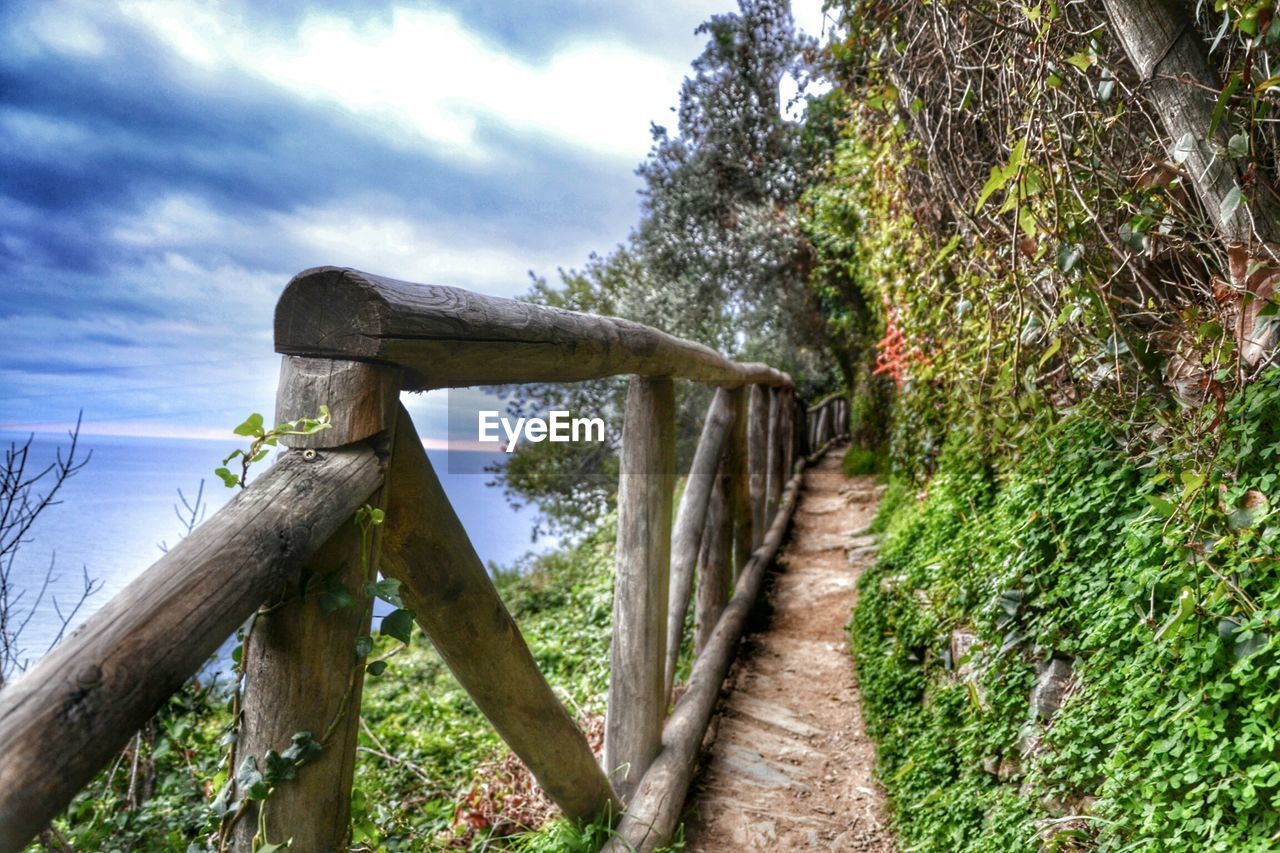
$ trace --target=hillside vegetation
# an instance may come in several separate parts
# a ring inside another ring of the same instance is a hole
[[[786,0],[740,0],[737,10],[709,18],[672,127],[655,127],[642,178],[641,218],[622,244],[551,281],[536,278],[526,298],[541,304],[626,317],[792,373],[802,400],[842,388],[851,398],[849,473],[886,473],[882,558],[865,576],[849,635],[897,839],[904,850],[1267,850],[1280,848],[1280,680],[1277,462],[1280,446],[1278,153],[1280,149],[1280,22],[1269,2],[1037,1],[832,0],[822,41],[796,34]],[[367,685],[354,800],[354,843],[371,851],[507,844],[545,850],[592,849],[606,830],[560,822],[417,633]],[[574,545],[496,581],[547,677],[597,739],[607,680],[617,447],[540,444],[514,456],[496,475],[514,501],[531,502]],[[230,714],[217,692],[191,686],[81,795],[42,843],[84,849],[203,849],[213,828]],[[587,410],[621,422],[622,380],[518,388],[513,408]],[[709,391],[690,388],[677,400],[680,468],[687,466]],[[784,78],[830,83],[823,93],[781,103]]]
[[[819,259],[814,285],[842,307],[844,321],[875,343],[862,353],[853,431],[890,459],[892,487],[878,523],[885,537],[880,563],[864,577],[850,637],[901,847],[914,850],[1165,849],[1265,850],[1279,845],[1276,711],[1277,526],[1273,514],[1280,375],[1275,369],[1276,171],[1277,24],[1268,4],[1041,3],[1037,4],[873,2],[835,3],[842,23],[825,54],[841,87],[826,98],[835,143],[801,205]]]

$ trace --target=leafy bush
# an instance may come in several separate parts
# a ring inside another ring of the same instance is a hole
[[[1280,827],[1280,762],[1276,748],[1280,716],[1280,647],[1275,638],[1280,612],[1280,530],[1269,508],[1280,444],[1280,372],[1275,371],[1227,403],[1211,454],[1186,451],[1174,439],[1145,447],[1111,436],[1111,424],[1086,405],[1054,424],[1044,415],[1024,435],[1017,454],[1007,453],[991,466],[961,431],[952,432],[924,500],[887,500],[879,525],[888,531],[880,563],[865,574],[851,630],[870,733],[879,742],[881,775],[892,798],[895,826],[904,849],[1017,850],[1085,844],[1103,849],[1274,850]],[[1031,722],[1028,700],[1038,670],[1051,656],[1074,661],[1063,706],[1047,723]],[[972,650],[952,660],[952,636],[958,630],[977,636]]]
[[[458,820],[465,795],[483,769],[506,755],[508,750],[417,628],[411,645],[391,658],[383,675],[366,677],[361,712],[363,721],[353,794],[354,850],[439,850],[447,846],[493,846],[492,832],[510,833],[523,827],[480,826]],[[51,830],[69,848],[90,850],[184,850],[193,844],[197,850],[217,824],[209,806],[219,788],[225,745],[219,743],[230,719],[223,689],[191,685],[179,693],[146,729],[139,755],[146,795],[130,794],[132,752],[85,788]],[[612,597],[613,518],[606,516],[598,532],[578,544],[536,559],[519,570],[497,574],[494,581],[549,682],[570,708],[589,718],[602,714],[606,702]],[[581,828],[557,820],[541,832],[526,832],[515,840],[526,849],[557,849],[558,839],[581,838],[585,844],[603,828]],[[501,811],[506,791],[487,791]]]
[[[849,447],[842,460],[842,471],[846,477],[884,473],[886,466],[886,457],[883,451],[856,446]]]

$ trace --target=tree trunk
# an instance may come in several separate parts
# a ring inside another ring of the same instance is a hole
[[[1255,187],[1247,187],[1240,164],[1227,150],[1233,127],[1225,117],[1213,128],[1213,116],[1222,84],[1214,71],[1192,13],[1181,0],[1104,0],[1112,29],[1142,81],[1150,88],[1150,101],[1175,147],[1183,140],[1184,171],[1229,252],[1231,282],[1240,290],[1242,299],[1236,330],[1245,364],[1253,364],[1275,347],[1277,324],[1258,322],[1258,313],[1274,291],[1277,254],[1274,243],[1280,234],[1280,217],[1275,200],[1262,181]],[[1244,193],[1240,203],[1233,205],[1229,198]],[[1266,268],[1260,276],[1255,265],[1260,260]]]

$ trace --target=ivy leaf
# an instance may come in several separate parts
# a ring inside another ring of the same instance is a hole
[[[290,780],[296,777],[297,767],[296,763],[285,758],[274,750],[269,750],[264,756],[264,779],[270,786],[275,786],[284,781]]]
[[[1267,646],[1270,640],[1270,636],[1264,633],[1245,630],[1237,633],[1233,647],[1233,655],[1239,660],[1252,656]]]
[[[228,468],[224,467],[216,468],[214,472],[223,482],[225,486],[229,488],[233,488],[239,484],[239,476],[231,473]]]
[[[1154,495],[1147,494],[1142,497],[1161,515],[1165,517],[1170,517],[1175,513],[1176,507],[1174,503],[1164,498]]]
[[[1082,72],[1087,72],[1097,61],[1096,57],[1089,53],[1082,51],[1066,59],[1069,64],[1075,67]]]
[[[265,799],[268,789],[261,774],[258,769],[256,761],[252,755],[244,760],[236,774],[236,783],[245,793],[248,798],[258,800]]]
[[[355,601],[350,594],[334,576],[329,576],[325,581],[325,588],[317,600],[318,605],[323,613],[328,614],[353,605]]]
[[[1220,638],[1231,650],[1233,657],[1237,660],[1242,660],[1253,655],[1265,648],[1270,641],[1270,636],[1266,633],[1244,628],[1235,617],[1226,617],[1218,622],[1218,633]]]
[[[1224,222],[1231,220],[1243,200],[1243,192],[1237,185],[1221,200],[1219,209],[1220,217]]]
[[[1179,593],[1175,611],[1155,635],[1155,640],[1159,641],[1180,626],[1194,613],[1196,606],[1194,595],[1189,587],[1183,586]]]
[[[413,611],[400,608],[393,611],[383,619],[380,628],[380,633],[385,636],[390,636],[400,640],[406,644],[410,644],[414,616]]]
[[[384,673],[388,665],[386,661],[382,660],[370,662],[367,667],[367,672],[372,676],[379,676]]]
[[[293,734],[291,746],[286,749],[282,755],[283,758],[300,765],[313,758],[322,752],[322,745],[316,741],[312,732],[303,730]]]
[[[231,800],[232,784],[228,781],[220,789],[210,807],[215,817],[220,817],[228,812],[231,806]]]
[[[261,437],[265,435],[264,421],[263,417],[260,413],[252,413],[245,421],[232,431],[237,435],[249,437]]]
[[[366,635],[357,638],[354,645],[356,656],[361,659],[366,658],[373,648],[373,641],[371,637]]]
[[[1241,133],[1237,133],[1231,137],[1228,143],[1228,150],[1231,156],[1241,159],[1246,159],[1249,155],[1249,138],[1247,134]]]
[[[1172,151],[1173,160],[1180,165],[1185,162],[1191,154],[1195,152],[1198,146],[1198,141],[1195,135],[1191,131],[1183,134],[1175,145]]]
[[[393,579],[383,579],[373,583],[365,583],[365,596],[380,598],[398,608],[403,607],[403,602],[400,595],[400,581]]]

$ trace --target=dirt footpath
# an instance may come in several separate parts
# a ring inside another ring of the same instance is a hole
[[[767,630],[748,636],[727,685],[719,716],[708,736],[715,735],[691,790],[686,830],[689,851],[797,850],[892,851],[893,843],[884,826],[883,792],[873,778],[874,746],[866,737],[844,628],[856,599],[856,577],[875,556],[872,538],[854,536],[873,519],[880,493],[870,476],[845,480],[839,466],[843,448],[836,449],[807,471],[790,538],[768,597],[772,609]]]

